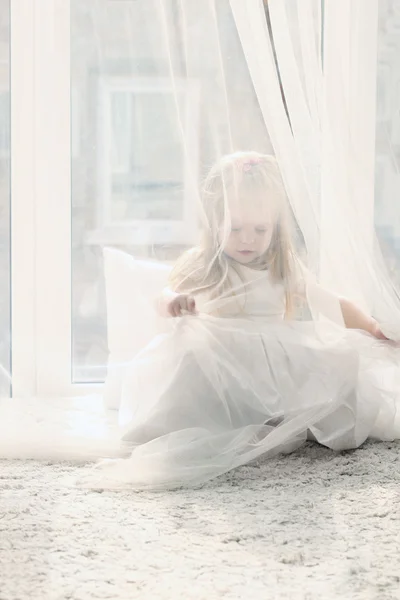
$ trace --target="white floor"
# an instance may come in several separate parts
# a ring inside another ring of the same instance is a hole
[[[210,600],[218,598],[256,600],[281,599],[339,599],[385,600],[400,599],[400,444],[369,444],[362,449],[339,455],[311,443],[294,454],[241,469],[200,490],[169,493],[92,492],[65,486],[66,476],[74,475],[84,467],[26,462],[0,461],[0,600],[84,600],[88,599]]]

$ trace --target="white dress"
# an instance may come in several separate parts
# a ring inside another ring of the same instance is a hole
[[[198,315],[169,320],[170,331],[158,337],[132,362],[124,383],[119,419],[129,457],[100,465],[89,478],[87,484],[108,487],[158,488],[197,485],[263,455],[268,456],[297,448],[310,436],[327,447],[337,450],[359,447],[368,437],[388,441],[400,437],[400,386],[399,351],[393,344],[378,341],[363,332],[348,330],[328,322],[284,321],[285,295],[283,286],[272,282],[269,273],[241,267],[230,273],[231,282],[245,288],[245,295],[212,302],[203,295],[197,297]],[[219,316],[213,316],[217,303]]]

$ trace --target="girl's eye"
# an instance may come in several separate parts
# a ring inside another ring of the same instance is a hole
[[[256,228],[256,232],[260,234],[266,233],[267,229],[265,228]]]
[[[240,228],[231,228],[232,233],[233,232],[237,232],[240,231]]]

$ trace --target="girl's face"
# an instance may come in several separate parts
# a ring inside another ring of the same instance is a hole
[[[219,235],[219,240],[225,253],[231,258],[244,265],[250,263],[265,254],[270,245],[275,225],[275,220],[272,213],[264,208],[261,211],[258,202],[256,205],[245,207],[232,206],[230,209],[230,222],[225,229],[221,228]]]

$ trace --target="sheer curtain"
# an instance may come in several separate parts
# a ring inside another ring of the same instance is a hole
[[[265,2],[231,0],[231,7],[257,95],[276,155],[279,161],[292,205],[305,238],[310,266],[318,275],[322,283],[337,293],[347,296],[377,316],[394,335],[398,335],[399,312],[398,295],[389,279],[374,232],[375,136],[377,70],[378,0],[325,2],[323,16],[320,0],[270,0],[266,3],[270,26],[269,33],[263,15]]]
[[[294,52],[294,42],[299,41],[299,30],[295,23],[289,28],[288,15],[296,18],[297,3],[268,2],[271,30],[270,36],[263,1],[231,0],[231,7],[257,97],[282,173],[293,209],[304,237],[311,266],[317,270],[319,259],[319,225],[320,129],[318,103],[319,99],[318,89],[321,79],[321,50],[317,45],[320,34],[320,21],[315,23],[315,15],[301,13],[311,34],[311,47],[304,48],[307,70],[298,64]],[[303,86],[303,74],[307,72],[308,87]],[[309,108],[307,93],[311,94],[312,112]],[[308,61],[313,70],[308,72]]]

